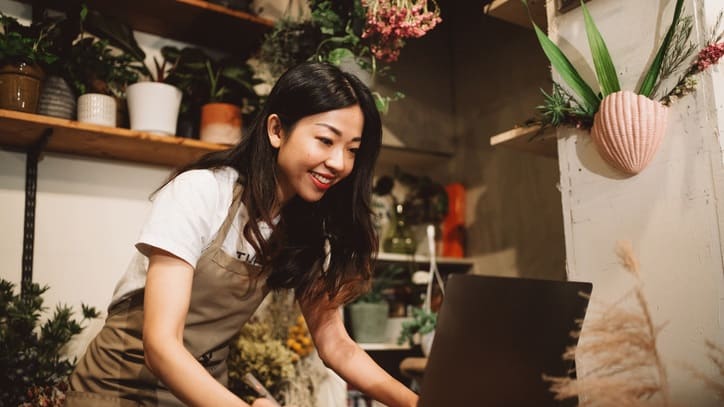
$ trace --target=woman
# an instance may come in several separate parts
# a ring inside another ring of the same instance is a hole
[[[67,406],[135,405],[247,406],[226,388],[226,359],[230,339],[250,317],[270,289],[293,288],[321,359],[347,382],[388,406],[415,406],[417,396],[382,370],[347,334],[338,308],[364,292],[372,273],[372,258],[378,249],[369,211],[372,172],[381,144],[381,122],[370,92],[356,77],[327,64],[306,63],[287,71],[273,88],[248,137],[232,150],[210,154],[176,173],[156,195],[151,214],[137,244],[138,258],[117,286],[105,326],[89,346],[70,379]],[[272,406],[267,399],[257,399],[252,407]]]

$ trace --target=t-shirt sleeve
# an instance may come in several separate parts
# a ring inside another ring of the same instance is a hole
[[[136,247],[142,254],[148,256],[152,247],[158,248],[168,252],[184,260],[195,268],[203,250],[208,244],[218,225],[214,225],[214,215],[217,210],[219,191],[219,186],[212,172],[208,170],[194,170],[180,174],[158,192],[154,197],[151,212],[143,228]]]

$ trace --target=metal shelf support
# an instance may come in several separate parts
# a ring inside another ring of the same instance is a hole
[[[22,260],[21,289],[21,297],[26,293],[26,287],[33,281],[33,261],[35,226],[36,198],[37,185],[38,163],[42,158],[42,153],[50,138],[53,131],[51,127],[44,131],[39,139],[26,150],[26,175],[24,221]]]

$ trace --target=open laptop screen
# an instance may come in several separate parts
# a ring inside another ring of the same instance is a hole
[[[561,359],[566,347],[576,344],[569,332],[577,329],[576,320],[584,317],[588,301],[581,293],[590,295],[592,287],[590,283],[481,276],[475,275],[451,275],[446,285],[446,293],[439,315],[433,344],[425,371],[419,407],[468,406],[556,406],[567,405],[555,400],[547,382],[542,381],[542,375],[563,376],[571,374],[572,363]],[[572,406],[576,400],[570,400]]]

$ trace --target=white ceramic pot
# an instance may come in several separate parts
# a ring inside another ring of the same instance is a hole
[[[159,82],[139,82],[128,86],[127,95],[130,124],[131,130],[143,131],[171,135],[175,134],[182,95],[181,91],[174,86]]]
[[[114,98],[108,95],[95,93],[89,93],[79,96],[77,103],[77,122],[91,123],[111,127],[115,127],[116,123],[116,102]]]

